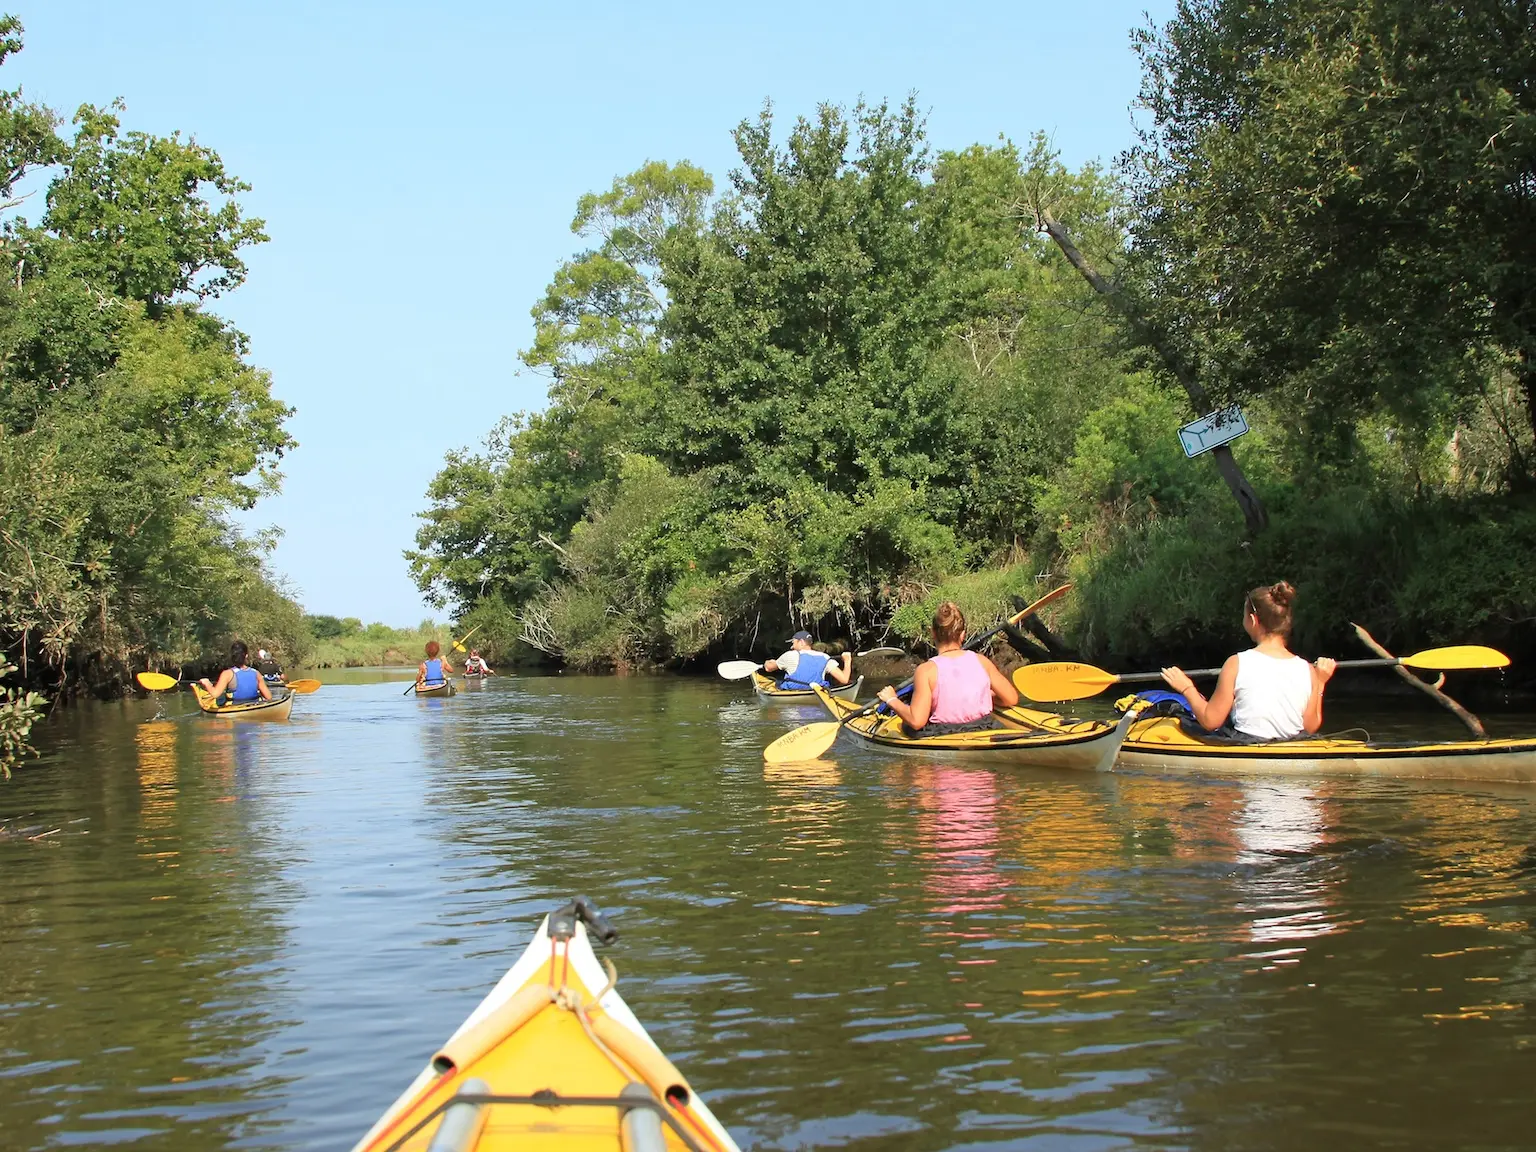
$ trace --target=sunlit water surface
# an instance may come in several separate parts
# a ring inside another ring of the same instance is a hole
[[[761,747],[809,713],[761,711],[740,685],[681,679],[500,678],[445,702],[402,698],[401,683],[355,675],[299,701],[290,724],[226,726],[197,717],[153,724],[154,700],[80,709],[42,731],[43,753],[0,793],[0,1147],[22,1149],[119,1144],[182,1149],[343,1149],[358,1137],[520,952],[542,913],[576,893],[590,894],[622,928],[612,950],[627,1000],[746,1148],[1530,1148],[1536,1141],[1536,948],[1536,816],[1531,789],[1401,782],[1198,780],[925,763],[843,747],[819,764],[764,769]]]

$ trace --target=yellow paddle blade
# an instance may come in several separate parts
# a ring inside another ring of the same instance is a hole
[[[764,760],[770,764],[779,764],[815,760],[835,743],[840,727],[837,722],[827,721],[808,724],[796,729],[777,739],[764,749]]]
[[[295,694],[310,694],[322,687],[322,682],[317,679],[299,679],[286,683],[287,690]]]
[[[1468,645],[1444,647],[1422,651],[1400,658],[1399,662],[1405,666],[1435,670],[1485,669],[1507,667],[1510,663],[1509,657],[1496,649],[1482,646]]]
[[[1119,677],[1093,666],[1074,662],[1052,662],[1026,665],[1015,670],[1012,676],[1012,682],[1022,696],[1037,702],[1078,700],[1092,696],[1120,681]]]
[[[142,687],[150,691],[161,691],[175,688],[180,684],[178,680],[162,673],[146,672],[137,673],[135,678]]]

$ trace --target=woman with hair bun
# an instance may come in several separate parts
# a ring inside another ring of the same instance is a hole
[[[964,649],[966,622],[960,609],[952,600],[939,604],[932,622],[933,641],[938,653],[916,669],[910,703],[901,701],[891,687],[882,688],[878,696],[909,728],[920,731],[931,724],[951,731],[980,725],[989,720],[998,701],[1004,706],[1015,706],[1019,698],[1016,688],[987,657]]]
[[[1336,661],[1322,656],[1313,665],[1290,652],[1287,643],[1292,626],[1292,606],[1297,592],[1285,581],[1252,590],[1245,601],[1243,626],[1255,646],[1226,660],[1209,700],[1201,694],[1187,675],[1177,667],[1162,668],[1163,680],[1176,692],[1182,694],[1196,721],[1209,732],[1229,722],[1237,732],[1262,740],[1283,740],[1318,731],[1322,723],[1322,698],[1326,684],[1335,671]]]

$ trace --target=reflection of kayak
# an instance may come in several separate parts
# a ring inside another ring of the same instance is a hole
[[[1159,717],[1136,722],[1119,756],[1119,767],[1149,770],[1222,774],[1244,773],[1364,775],[1536,783],[1536,738],[1428,743],[1385,743],[1333,737],[1309,738],[1265,744],[1239,744],[1185,733],[1176,717]]]
[[[798,690],[787,690],[779,688],[775,679],[771,676],[759,671],[752,674],[753,687],[760,701],[814,704],[817,699],[816,691],[812,689]],[[825,689],[832,697],[848,701],[855,701],[864,681],[861,675],[846,685]]]
[[[196,683],[192,688],[200,708],[204,714],[227,719],[250,720],[288,720],[292,709],[294,694],[286,691],[274,692],[271,700],[258,700],[217,705],[213,696]]]
[[[1110,769],[1133,720],[1127,715],[1118,723],[1077,720],[1052,713],[1017,707],[998,709],[993,714],[1004,727],[986,730],[927,735],[909,735],[898,716],[873,712],[848,722],[842,729],[865,743],[888,750],[950,757],[957,754],[997,763],[1097,770]],[[824,690],[816,689],[816,695],[835,719],[841,720],[860,709],[854,703],[831,698]]]
[[[418,682],[415,694],[419,697],[446,698],[456,695],[456,689],[450,680],[433,686],[426,686]]]
[[[545,918],[528,949],[357,1146],[353,1152],[424,1151],[427,1147],[477,1152],[507,1149],[629,1149],[638,1152],[691,1149],[701,1152],[736,1152],[736,1145],[681,1075],[655,1045],[613,986],[615,970],[601,966],[588,940],[588,929],[607,943],[616,935],[588,901],[581,898]]]

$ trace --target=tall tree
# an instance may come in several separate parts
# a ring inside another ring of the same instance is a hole
[[[1145,296],[1214,392],[1223,397],[1276,393],[1308,421],[1318,442],[1345,439],[1358,414],[1376,410],[1421,423],[1482,386],[1489,373],[1483,352],[1491,347],[1509,359],[1536,421],[1536,38],[1533,0],[1478,0],[1452,5],[1390,0],[1181,0],[1174,20],[1139,37],[1144,73],[1142,99],[1153,120],[1131,160],[1139,210],[1136,236]]]

